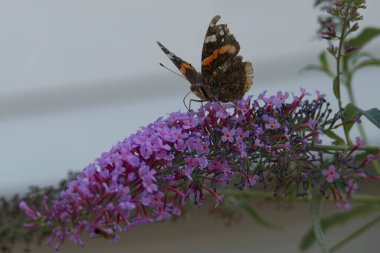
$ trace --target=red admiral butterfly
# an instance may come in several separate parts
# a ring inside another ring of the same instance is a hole
[[[253,67],[251,62],[242,62],[242,56],[238,56],[240,46],[234,35],[230,33],[226,24],[215,25],[221,17],[217,14],[211,21],[205,36],[202,53],[202,64],[201,73],[197,72],[192,65],[184,61],[171,52],[159,42],[157,42],[160,47],[169,58],[177,67],[191,84],[191,91],[203,101],[216,101],[227,102],[234,101],[241,98],[250,88],[253,82]]]

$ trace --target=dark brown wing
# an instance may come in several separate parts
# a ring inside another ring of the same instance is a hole
[[[168,57],[176,66],[191,84],[195,85],[200,83],[200,75],[190,63],[188,63],[175,55],[175,54],[171,52],[159,42],[157,42],[160,47]]]
[[[240,46],[234,35],[230,33],[228,28],[226,24],[217,25],[218,20],[219,22],[220,16],[218,15],[211,20],[205,38],[202,53],[202,67],[201,71],[202,75],[206,78],[216,69],[224,64],[236,56],[240,50]]]
[[[216,69],[205,81],[208,85],[204,85],[203,88],[209,100],[214,101],[231,102],[242,98],[244,95],[250,88],[253,82],[253,67],[251,62],[242,62],[242,56],[237,56],[230,60],[227,67],[223,69]]]
[[[249,62],[243,62],[241,56],[238,56],[240,46],[234,35],[230,33],[226,24],[216,25],[220,18],[220,16],[215,16],[211,21],[206,34],[202,54],[202,72],[203,79],[202,90],[208,100],[215,101],[230,102],[242,98],[246,92],[250,89],[253,79],[253,65]]]

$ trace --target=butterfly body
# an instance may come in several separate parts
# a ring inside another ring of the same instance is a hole
[[[242,57],[238,55],[240,46],[234,35],[230,33],[226,24],[216,25],[220,18],[217,14],[211,21],[205,36],[202,53],[202,60],[201,73],[197,72],[191,64],[181,59],[171,52],[158,41],[160,47],[169,58],[177,67],[180,71],[191,84],[190,88],[193,93],[203,101],[216,101],[227,102],[234,101],[243,97],[246,92],[250,89],[253,81],[253,67],[251,62],[243,62]]]

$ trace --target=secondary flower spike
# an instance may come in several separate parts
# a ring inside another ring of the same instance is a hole
[[[298,196],[305,196],[309,187],[317,185],[324,195],[332,194],[339,207],[348,207],[349,198],[357,188],[357,179],[372,177],[365,169],[379,154],[371,155],[358,163],[353,156],[364,143],[358,141],[358,145],[352,148],[356,150],[345,155],[336,151],[337,160],[325,162],[323,151],[313,151],[313,146],[321,142],[320,138],[325,130],[334,128],[341,116],[340,114],[331,115],[329,105],[318,91],[315,100],[304,100],[309,93],[301,88],[301,94],[290,99],[287,93],[278,92],[276,96],[267,97],[264,91],[256,101],[249,97],[230,103],[210,102],[199,108],[197,112],[175,112],[164,118],[160,118],[117,144],[89,165],[73,180],[68,183],[66,189],[53,199],[44,198],[39,207],[28,206],[23,200],[19,206],[33,220],[26,226],[34,228],[45,226],[51,230],[50,244],[54,241],[57,250],[66,238],[82,245],[81,233],[86,231],[91,235],[97,234],[115,241],[119,231],[126,231],[136,225],[164,220],[174,215],[180,215],[185,201],[189,199],[199,206],[207,199],[214,200],[217,206],[222,200],[224,196],[217,191],[225,187],[250,188],[254,185],[262,185],[273,190],[274,194],[281,192]]]

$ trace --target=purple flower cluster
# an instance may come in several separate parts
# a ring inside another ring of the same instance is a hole
[[[289,93],[278,92],[276,96],[267,97],[264,91],[256,101],[250,97],[228,104],[216,102],[207,103],[196,112],[172,113],[166,118],[161,118],[115,145],[109,152],[104,153],[93,163],[89,165],[54,199],[44,198],[40,207],[29,207],[23,200],[19,205],[32,220],[28,227],[46,226],[52,231],[49,242],[55,241],[57,250],[66,237],[83,246],[80,236],[84,230],[92,235],[97,234],[113,240],[117,239],[116,231],[126,231],[135,225],[164,220],[174,215],[180,215],[185,202],[188,198],[198,205],[208,198],[214,199],[217,206],[224,197],[216,191],[228,186],[232,186],[243,189],[259,184],[272,189],[275,194],[279,191],[297,196],[305,196],[309,186],[318,184],[323,191],[331,189],[338,202],[347,201],[352,192],[357,189],[357,178],[369,175],[362,169],[380,156],[374,155],[363,160],[360,165],[354,162],[352,153],[345,157],[341,156],[334,164],[322,162],[322,152],[313,152],[313,146],[319,143],[324,130],[333,128],[339,117],[330,118],[331,110],[321,94],[317,91],[317,98],[312,101],[303,100],[309,93],[302,89],[300,95],[288,102]],[[358,139],[357,145],[361,147],[365,144]]]
[[[338,52],[338,47],[332,43],[333,40],[337,40],[341,39],[339,34],[345,37],[350,33],[355,31],[359,29],[359,22],[364,18],[359,12],[360,9],[366,8],[366,4],[365,0],[358,0],[354,1],[350,0],[315,0],[315,6],[319,6],[321,10],[325,11],[327,15],[325,16],[319,17],[320,28],[318,32],[321,38],[325,39],[330,41],[329,45],[328,50],[333,56],[336,56]],[[349,53],[357,50],[357,46],[346,43],[345,42],[344,47],[345,53]]]

